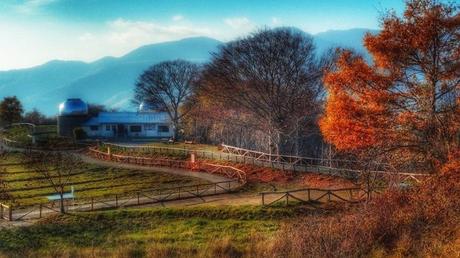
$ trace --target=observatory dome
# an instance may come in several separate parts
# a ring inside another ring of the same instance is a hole
[[[80,99],[67,99],[67,100],[59,105],[59,115],[62,116],[85,115],[89,114],[88,113],[88,106],[85,102]]]

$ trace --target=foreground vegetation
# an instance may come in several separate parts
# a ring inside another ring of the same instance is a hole
[[[60,215],[43,220],[33,226],[8,229],[3,229],[0,233],[0,252],[7,257],[209,257],[404,257],[457,257],[460,253],[460,172],[458,164],[445,168],[442,175],[434,177],[413,189],[402,191],[391,191],[364,205],[350,207],[341,205],[331,206],[327,209],[315,210],[299,206],[263,208],[259,206],[207,206],[183,208],[153,208]]]
[[[102,212],[72,215],[56,216],[29,227],[4,230],[0,231],[0,252],[8,256],[53,256],[57,257],[66,256],[91,256],[95,257],[110,256],[130,257],[159,256],[169,257],[174,256],[202,256],[215,257],[223,254],[237,256],[249,252],[254,248],[253,244],[270,240],[279,228],[281,221],[301,213],[300,208],[292,209],[276,208],[264,209],[252,206],[230,207],[161,208],[155,208],[132,210]]]

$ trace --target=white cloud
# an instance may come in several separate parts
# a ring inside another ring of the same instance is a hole
[[[181,15],[176,15],[172,17],[172,20],[176,22],[179,21],[183,20],[185,18]]]
[[[281,24],[281,20],[280,19],[276,17],[272,17],[271,21],[272,25],[275,25],[276,26]]]
[[[95,38],[95,36],[91,33],[87,32],[82,35],[78,37],[78,41],[79,40],[83,42],[86,42],[91,40]]]
[[[105,36],[111,44],[122,46],[124,45],[131,48],[136,45],[138,46],[144,44],[166,41],[195,36],[216,36],[210,29],[202,27],[199,28],[195,26],[189,25],[163,24],[146,21],[132,21],[123,19],[119,19],[115,20],[108,23],[109,31]]]
[[[248,27],[252,27],[254,26],[250,20],[246,17],[235,17],[233,18],[228,18],[224,19],[224,23],[236,30],[247,29]]]

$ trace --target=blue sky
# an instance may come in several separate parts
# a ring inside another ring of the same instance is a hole
[[[0,0],[0,70],[4,70],[34,66],[53,59],[93,61],[104,56],[120,56],[142,45],[195,36],[207,36],[226,41],[245,35],[258,28],[265,27],[294,26],[313,34],[324,31],[357,28],[377,29],[379,25],[379,17],[384,10],[393,9],[400,13],[404,6],[403,0],[317,0],[234,0],[230,1],[204,0]]]

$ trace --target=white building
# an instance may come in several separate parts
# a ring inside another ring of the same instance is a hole
[[[168,114],[165,112],[100,112],[97,117],[93,117],[83,123],[81,126],[86,133],[88,137],[93,138],[169,138],[173,136],[173,131]]]
[[[90,114],[88,105],[79,98],[68,99],[59,106],[58,125],[58,132],[60,136],[73,137],[76,129],[81,127],[85,132],[88,138],[159,138],[164,139],[173,137],[173,129],[168,114],[152,106],[141,104],[137,112],[101,112],[95,116]]]

